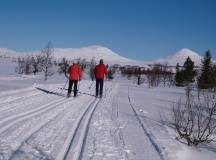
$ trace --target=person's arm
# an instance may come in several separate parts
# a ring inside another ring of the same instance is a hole
[[[97,68],[97,66],[95,66],[94,71],[94,76],[96,76]]]
[[[70,74],[71,65],[68,69],[68,73]]]
[[[104,67],[104,74],[107,75],[107,70],[105,66]]]

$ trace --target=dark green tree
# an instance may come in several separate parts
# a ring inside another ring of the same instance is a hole
[[[175,81],[175,85],[178,86],[183,86],[183,81],[184,83],[183,76],[183,71],[180,70],[180,68],[179,63],[177,63],[176,68]]]
[[[190,59],[192,58],[188,57],[185,62],[183,66],[184,66],[183,75],[183,80],[185,85],[189,85],[187,84],[192,83],[194,82],[194,79],[196,75],[196,71],[194,69],[194,62]]]
[[[216,91],[216,64],[214,64],[212,68],[212,85],[213,87],[215,93]]]
[[[212,79],[212,69],[213,71],[212,63],[212,59],[210,51],[208,50],[205,54],[205,55],[202,61],[202,67],[200,76],[198,78],[198,87],[201,89],[208,89],[213,87],[212,84],[213,86],[212,82],[213,84]]]

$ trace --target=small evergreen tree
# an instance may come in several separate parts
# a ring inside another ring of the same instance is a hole
[[[212,68],[212,85],[214,89],[214,92],[216,92],[216,64],[214,64]]]
[[[205,55],[203,60],[202,61],[202,65],[201,74],[198,78],[198,88],[203,89],[207,89],[212,88],[212,75],[211,77],[212,73],[211,75],[212,71],[212,59],[210,51],[208,50]]]
[[[180,68],[179,63],[177,63],[176,68],[175,81],[175,85],[178,86],[183,86],[183,73],[184,72],[180,71]]]
[[[189,58],[191,57],[188,57],[185,62],[184,64],[183,77],[184,84],[189,85],[187,84],[192,83],[194,82],[195,74],[196,76],[196,71],[194,69],[194,62]]]

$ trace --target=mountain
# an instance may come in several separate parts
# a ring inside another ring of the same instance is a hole
[[[143,64],[143,62],[130,59],[124,57],[114,52],[108,48],[102,46],[94,45],[93,46],[89,46],[80,48],[55,48],[54,55],[55,58],[60,59],[64,57],[71,59],[84,58],[89,61],[93,58],[97,61],[99,61],[99,59],[104,59],[104,61],[110,64],[129,64],[136,65]]]
[[[84,58],[89,61],[93,58],[97,61],[99,61],[99,59],[104,59],[105,63],[112,64],[132,65],[137,65],[144,66],[144,62],[130,59],[124,57],[114,52],[108,48],[102,46],[96,45],[91,45],[93,46],[89,46],[80,48],[54,48],[53,56],[55,59],[60,60],[64,57],[71,60],[73,59]],[[25,52],[18,52],[8,49],[4,48],[0,48],[0,55],[3,55],[11,57],[23,56],[30,55],[36,55],[41,53],[41,51]]]
[[[18,56],[18,52],[15,51],[7,48],[0,48],[0,56],[10,56],[14,57]]]
[[[187,57],[190,57],[193,62],[194,62],[196,66],[199,66],[201,63],[201,61],[203,57],[201,56],[197,53],[193,51],[186,48],[184,48],[180,50],[173,55],[171,55],[165,58],[155,60],[150,62],[151,63],[155,64],[156,63],[160,63],[162,64],[167,62],[169,66],[176,66],[177,63],[179,63],[179,65],[183,65]]]

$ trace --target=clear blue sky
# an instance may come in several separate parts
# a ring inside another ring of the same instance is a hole
[[[0,0],[0,47],[4,47],[21,51],[30,51],[37,50],[45,46],[50,39],[54,47],[80,47],[90,45],[102,45],[109,48],[123,56],[136,59],[149,60],[166,56],[182,48],[188,48],[204,55],[205,50],[210,49],[215,58],[216,50],[216,0]]]

